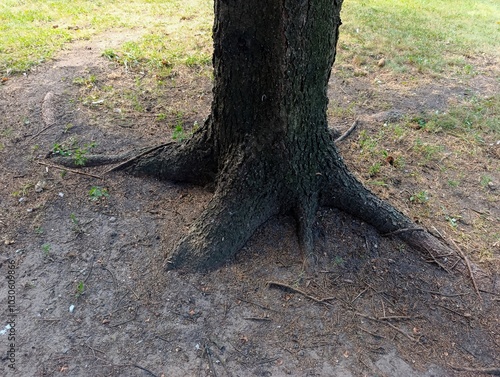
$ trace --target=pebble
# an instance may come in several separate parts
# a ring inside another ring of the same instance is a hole
[[[35,192],[39,193],[43,191],[46,185],[46,181],[39,181],[35,186]]]

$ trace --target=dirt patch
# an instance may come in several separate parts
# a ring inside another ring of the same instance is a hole
[[[457,371],[454,367],[482,367],[500,364],[499,304],[500,286],[495,259],[475,274],[482,293],[480,299],[467,276],[448,274],[396,242],[381,237],[370,227],[335,210],[320,210],[316,226],[316,247],[320,259],[316,277],[303,276],[293,219],[284,217],[274,219],[256,233],[236,259],[209,274],[183,274],[162,271],[164,257],[210,199],[210,192],[200,188],[116,174],[106,175],[105,180],[71,173],[38,164],[54,145],[71,139],[79,145],[96,142],[94,152],[110,154],[157,143],[172,136],[172,124],[182,121],[185,133],[209,113],[211,78],[192,69],[178,70],[158,88],[146,72],[131,71],[100,56],[103,49],[137,36],[113,33],[68,47],[58,58],[23,77],[14,77],[0,88],[2,182],[0,187],[1,275],[15,270],[15,317],[9,313],[8,284],[0,287],[0,321],[1,367],[8,375],[31,376],[285,376],[477,376],[477,372]],[[377,84],[374,77],[332,80],[331,95],[345,108],[357,100],[356,116],[362,117],[364,129],[375,130],[384,122],[412,113],[445,108],[449,102],[464,95],[470,84],[453,85],[449,82],[414,84]],[[494,221],[499,211],[478,196],[467,197],[472,208],[483,210]],[[15,372],[9,368],[9,321],[15,318]],[[478,93],[492,85],[487,75],[470,83]],[[136,109],[115,93],[131,87]],[[342,145],[346,159],[357,151],[348,141]],[[340,129],[353,121],[347,116],[334,118]],[[99,84],[99,98],[94,90],[92,75]],[[101,194],[91,195],[91,188],[99,186]],[[101,175],[104,169],[92,169],[91,174]]]

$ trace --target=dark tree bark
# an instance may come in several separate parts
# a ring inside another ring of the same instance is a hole
[[[173,143],[153,150],[119,166],[133,173],[144,173],[171,180],[200,184],[213,183],[216,191],[205,211],[192,226],[189,232],[173,249],[168,258],[168,268],[198,269],[216,266],[238,251],[261,224],[280,212],[293,212],[297,220],[299,240],[308,262],[312,260],[313,243],[312,228],[318,206],[333,206],[354,215],[376,227],[382,234],[394,233],[411,245],[431,253],[433,249],[447,248],[428,233],[420,230],[404,215],[366,189],[347,169],[335,146],[327,124],[327,86],[335,57],[337,40],[339,35],[341,0],[215,0],[214,47],[213,61],[215,78],[214,95],[210,117],[202,128],[186,143]]]

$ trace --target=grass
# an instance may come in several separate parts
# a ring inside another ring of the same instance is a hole
[[[402,72],[410,71],[442,73],[474,74],[475,68],[469,57],[483,54],[499,56],[498,43],[500,27],[500,8],[496,0],[409,0],[405,1],[391,0],[357,0],[344,2],[342,17],[344,24],[341,29],[339,63],[343,64],[366,65],[375,70],[379,58],[385,58],[390,69]]]
[[[157,68],[170,68],[176,64],[185,64],[189,66],[209,65],[211,58],[211,30],[213,18],[213,2],[209,0],[77,0],[69,2],[53,0],[3,0],[0,4],[0,74],[23,72],[40,63],[48,60],[67,43],[74,40],[89,38],[93,35],[111,29],[144,29],[145,33],[138,41],[128,43],[118,50],[107,49],[104,55],[128,65],[144,64]],[[495,0],[432,0],[410,0],[402,2],[395,0],[352,0],[344,3],[342,15],[344,25],[341,30],[339,61],[340,66],[347,63],[374,68],[381,57],[387,58],[387,67],[396,71],[430,71],[436,73],[454,72],[465,75],[475,74],[476,70],[469,57],[483,54],[498,56],[498,35],[500,28],[500,8]]]
[[[458,106],[452,106],[445,112],[429,114],[428,116],[420,119],[423,127],[432,132],[441,132],[453,134],[472,134],[477,136],[478,140],[482,140],[484,134],[500,134],[500,93],[490,97],[484,98],[473,97],[468,102],[463,102]]]
[[[70,2],[54,0],[3,0],[0,4],[0,74],[5,75],[27,71],[34,66],[48,60],[67,43],[79,39],[87,39],[96,34],[108,30],[120,28],[125,29],[141,29],[154,34],[145,36],[143,41],[137,43],[142,52],[130,45],[126,54],[133,54],[135,59],[160,59],[157,55],[141,54],[148,49],[153,50],[152,46],[165,42],[171,33],[177,36],[165,57],[175,62],[179,60],[195,65],[198,61],[206,61],[205,53],[200,53],[200,48],[210,37],[210,30],[212,22],[212,2],[208,0],[118,0],[111,1],[97,0],[75,0]]]

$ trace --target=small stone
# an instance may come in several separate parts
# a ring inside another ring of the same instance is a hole
[[[70,313],[74,313],[73,312],[75,308],[75,305],[70,305],[69,310]]]
[[[115,222],[116,221],[116,217],[113,216],[109,218],[110,223],[111,222]]]
[[[39,181],[35,186],[35,192],[39,193],[43,191],[45,189],[46,185],[46,181]]]
[[[382,58],[377,62],[377,66],[381,68],[385,66],[386,62],[384,58]]]

